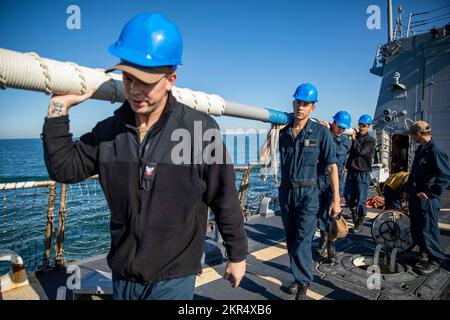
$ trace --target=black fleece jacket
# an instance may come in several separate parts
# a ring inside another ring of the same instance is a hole
[[[346,166],[347,169],[353,170],[361,172],[368,172],[372,170],[372,163],[374,155],[375,149],[375,139],[367,134],[361,137],[358,132],[357,139],[353,141],[350,150],[349,155]]]
[[[211,129],[218,129],[218,125],[210,116],[192,109],[180,103],[169,92],[169,98],[161,119],[151,128],[142,156],[133,112],[126,101],[112,116],[98,123],[91,132],[82,136],[79,141],[74,141],[69,130],[69,116],[45,119],[42,135],[45,161],[50,177],[58,182],[76,183],[98,173],[101,185],[111,212],[111,247],[107,258],[108,264],[112,270],[133,281],[147,283],[190,275],[201,271],[201,258],[203,253],[207,219],[207,206],[211,208],[225,243],[228,258],[235,262],[244,260],[247,253],[247,240],[244,229],[244,222],[235,185],[234,165],[198,161],[199,150],[194,141],[194,128],[202,127],[202,132]],[[189,134],[191,152],[187,152],[188,161],[184,163],[174,162],[172,154],[180,145],[180,136],[172,134],[178,129]],[[223,160],[226,160],[227,154],[219,133],[217,140],[224,149]],[[204,148],[208,143],[200,141]]]

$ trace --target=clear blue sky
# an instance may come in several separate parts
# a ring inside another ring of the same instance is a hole
[[[293,92],[298,84],[309,81],[319,88],[319,102],[313,116],[328,120],[336,112],[343,108],[352,114],[354,121],[363,113],[374,114],[381,79],[369,73],[377,45],[386,41],[386,0],[303,1],[297,0],[242,0],[212,1],[155,0],[111,1],[24,1],[0,0],[0,47],[23,52],[33,51],[44,57],[75,62],[84,66],[105,68],[118,62],[107,51],[107,46],[116,40],[124,24],[135,15],[144,12],[162,12],[179,26],[184,40],[183,66],[179,68],[177,85],[220,95],[225,99],[262,107],[269,107],[287,111],[291,110]],[[0,91],[0,138],[39,138],[49,99],[45,94],[8,89]],[[120,105],[92,100],[71,109],[71,130],[77,136],[88,131],[99,121],[111,115]],[[399,3],[403,5],[406,11],[420,12],[448,5],[447,1],[394,0],[394,14]],[[269,128],[265,123],[221,117],[217,119],[222,128]],[[76,3],[81,9],[81,30],[66,29],[67,7]],[[381,9],[381,30],[369,30],[366,26],[367,15],[366,10],[369,5],[378,5]]]

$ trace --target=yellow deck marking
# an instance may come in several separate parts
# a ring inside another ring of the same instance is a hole
[[[202,270],[202,274],[196,277],[196,283],[195,287],[198,287],[208,283],[219,279],[222,278],[222,275],[221,275],[215,270],[211,267],[207,267],[209,268],[205,268]]]
[[[268,261],[276,258],[285,254],[287,254],[286,243],[284,242],[280,244],[284,247],[282,248],[281,248],[277,246],[268,247],[255,252],[249,254],[251,255],[257,259],[262,262]]]
[[[367,213],[367,217],[370,219],[375,219],[379,214],[380,213],[368,212]]]
[[[262,262],[269,261],[285,254],[287,254],[286,244],[287,243],[283,242],[275,246],[265,248],[249,254],[257,259]],[[206,284],[219,279],[223,277],[218,272],[211,267],[204,268],[201,275],[197,277],[195,287],[199,287]],[[324,298],[324,296],[318,293],[308,289],[307,296],[315,300],[319,300]],[[266,280],[276,284],[282,287],[282,282],[274,277],[268,276],[257,276]],[[316,231],[316,236],[318,233]]]
[[[310,298],[316,300],[320,300],[324,298],[324,296],[316,292],[309,289],[308,288],[306,295]],[[280,280],[270,276],[257,276],[259,277],[266,280],[271,282],[281,287],[282,286],[282,282]]]
[[[450,224],[442,223],[438,223],[439,228],[442,229],[446,230],[450,230]]]
[[[282,282],[280,280],[270,276],[257,276],[263,279],[273,283],[279,286],[282,286]]]
[[[255,252],[249,254],[262,262],[271,260],[276,258],[282,255],[287,254],[286,243],[282,242],[274,246],[265,248]],[[208,283],[222,278],[222,275],[217,272],[216,270],[211,267],[209,267],[202,270],[202,274],[196,277],[196,287],[198,287]]]
[[[315,300],[320,300],[324,298],[324,296],[316,292],[309,289],[308,288],[306,295],[311,298]]]

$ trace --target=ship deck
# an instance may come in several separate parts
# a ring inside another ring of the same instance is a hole
[[[361,255],[374,256],[375,244],[371,236],[371,226],[373,220],[382,210],[370,209],[361,234],[354,234],[350,231],[347,238],[337,240],[338,263],[335,267],[327,264],[324,258],[314,254],[315,266],[315,279],[307,293],[308,300],[360,300],[423,299],[427,300],[447,298],[450,278],[450,209],[441,209],[439,224],[442,240],[442,244],[446,254],[446,261],[439,272],[426,277],[418,275],[414,267],[417,249],[398,256],[397,261],[403,268],[399,273],[382,275],[380,288],[369,289],[367,285],[369,274],[351,263],[352,259]],[[291,300],[295,298],[285,290],[293,280],[290,270],[281,218],[277,215],[269,217],[254,216],[246,222],[245,226],[249,241],[249,252],[247,260],[247,273],[239,288],[232,289],[230,284],[222,278],[226,264],[223,255],[223,248],[214,241],[214,232],[208,232],[205,248],[205,256],[202,275],[197,276],[194,300]],[[66,290],[66,299],[72,299],[74,294],[76,299],[111,299],[110,271],[106,263],[106,254],[74,262],[81,270],[81,290]],[[65,287],[69,274],[62,270],[58,272],[50,270],[37,274],[30,274],[30,282],[35,294],[24,295],[19,289],[12,290],[9,296],[4,295],[3,299],[18,299],[27,297],[31,299],[56,299],[58,287]],[[315,248],[318,244],[318,231],[312,241]]]

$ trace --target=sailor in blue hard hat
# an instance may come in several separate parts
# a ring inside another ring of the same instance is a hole
[[[375,149],[375,139],[369,135],[369,129],[373,121],[371,115],[365,114],[358,119],[359,132],[353,134],[352,139],[353,140],[346,166],[347,170],[347,174],[345,188],[345,196],[347,204],[351,211],[354,225],[353,231],[356,233],[360,232],[366,215],[366,202],[368,197],[371,178],[370,174],[372,169],[372,165]]]
[[[123,29],[118,40],[109,47],[109,52],[120,59],[119,63],[106,71],[119,70],[123,72],[123,84],[126,100],[110,117],[98,123],[92,131],[82,135],[78,141],[73,141],[69,129],[69,108],[86,100],[93,94],[53,96],[48,111],[43,133],[45,160],[50,177],[58,182],[67,183],[81,181],[97,173],[111,212],[111,246],[107,259],[112,272],[113,298],[120,300],[193,300],[196,276],[200,271],[207,223],[208,207],[213,209],[216,222],[226,245],[228,261],[224,277],[237,287],[244,276],[246,267],[247,243],[243,217],[235,186],[234,167],[223,159],[198,164],[194,151],[188,156],[186,162],[181,163],[173,155],[176,144],[172,138],[173,132],[185,132],[189,142],[193,143],[195,123],[200,123],[204,130],[219,131],[215,137],[223,145],[217,123],[208,115],[188,107],[174,97],[171,91],[176,79],[176,67],[181,64],[182,52],[182,38],[176,25],[160,13],[138,15],[129,21]]]
[[[344,150],[337,150],[338,165],[339,173],[339,183],[340,195],[343,195],[344,185],[344,181],[343,176],[345,163],[348,156],[349,149],[351,146],[351,140],[347,134],[344,135],[345,130],[351,129],[351,115],[346,111],[339,111],[333,116],[332,131],[333,137],[335,137],[335,142],[338,141],[341,145],[345,145]]]
[[[315,104],[318,100],[316,87],[309,83],[304,83],[297,88],[293,96],[294,119],[291,123],[280,131],[279,143],[281,164],[281,183],[279,189],[279,199],[283,224],[286,234],[286,240],[290,261],[291,271],[295,280],[289,287],[289,292],[296,295],[295,300],[304,299],[308,288],[313,279],[312,241],[317,225],[317,214],[319,207],[318,169],[319,160],[331,171],[331,187],[333,191],[333,199],[330,212],[333,216],[341,212],[339,194],[338,175],[335,145],[330,130],[308,118],[315,108]]]
[[[177,26],[171,22],[162,14],[156,13],[154,14],[141,14],[135,17],[126,24],[122,31],[118,40],[109,46],[108,51],[113,55],[120,59],[120,63],[106,70],[106,72],[114,70],[120,70],[129,73],[143,82],[149,84],[155,83],[161,79],[165,74],[172,73],[176,70],[176,66],[182,64],[182,58],[183,44],[181,35]]]
[[[337,257],[336,255],[335,242],[328,237],[332,220],[329,214],[329,209],[331,205],[333,197],[333,193],[331,188],[330,179],[326,166],[322,163],[319,163],[319,177],[320,201],[320,205],[317,217],[318,227],[320,231],[320,242],[316,252],[323,257],[328,256],[329,263],[336,263]],[[343,134],[345,130],[350,128],[351,124],[351,117],[349,113],[345,111],[338,111],[333,117],[333,121],[329,127],[335,143],[337,164],[339,176],[339,194],[341,195],[343,191],[344,166],[352,143],[348,135]]]
[[[116,70],[122,71],[124,92],[130,106],[137,116],[142,118],[141,122],[146,123],[147,114],[151,112],[156,115],[161,113],[165,106],[168,94],[172,89],[176,79],[176,69],[182,62],[183,41],[177,26],[160,13],[140,14],[127,22],[120,34],[119,39],[109,46],[108,51],[121,60],[118,64],[109,68],[104,72],[110,72]],[[143,125],[137,127],[143,139],[148,130],[148,125]]]

